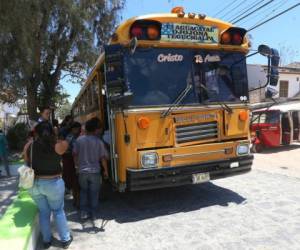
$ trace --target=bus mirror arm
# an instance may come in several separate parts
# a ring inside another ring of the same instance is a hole
[[[128,44],[129,50],[130,48],[130,53],[133,55],[134,54],[136,49],[138,45],[138,41],[136,37],[133,37]]]
[[[255,55],[259,53],[259,51],[257,51],[253,53],[248,55],[241,59],[232,63],[230,66],[230,71],[231,71],[233,66],[245,60],[250,57]]]

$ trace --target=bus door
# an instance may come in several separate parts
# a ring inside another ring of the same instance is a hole
[[[293,131],[293,139],[294,141],[298,141],[299,139],[300,133],[299,135],[300,131],[300,111],[292,111],[292,115]]]

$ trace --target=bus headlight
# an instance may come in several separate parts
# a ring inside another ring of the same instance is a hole
[[[147,152],[149,153],[144,153],[141,158],[141,164],[143,168],[153,168],[157,167],[158,161],[158,157],[157,153],[153,152]]]
[[[238,155],[242,155],[249,154],[249,144],[239,144],[237,147],[237,153]]]

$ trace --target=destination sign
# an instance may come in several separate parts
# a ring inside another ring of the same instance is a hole
[[[216,27],[210,26],[206,26],[191,24],[166,23],[162,23],[161,34],[161,40],[163,41],[190,42],[195,43],[214,44],[218,43],[218,28]]]

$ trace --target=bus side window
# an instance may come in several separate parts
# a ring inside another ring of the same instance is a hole
[[[87,91],[86,99],[87,97],[87,104],[88,110],[94,109],[93,108],[93,100],[92,87],[90,84],[87,88],[86,92]]]
[[[96,76],[93,80],[91,87],[92,96],[93,100],[93,109],[98,109],[99,105],[99,88],[97,78]]]

